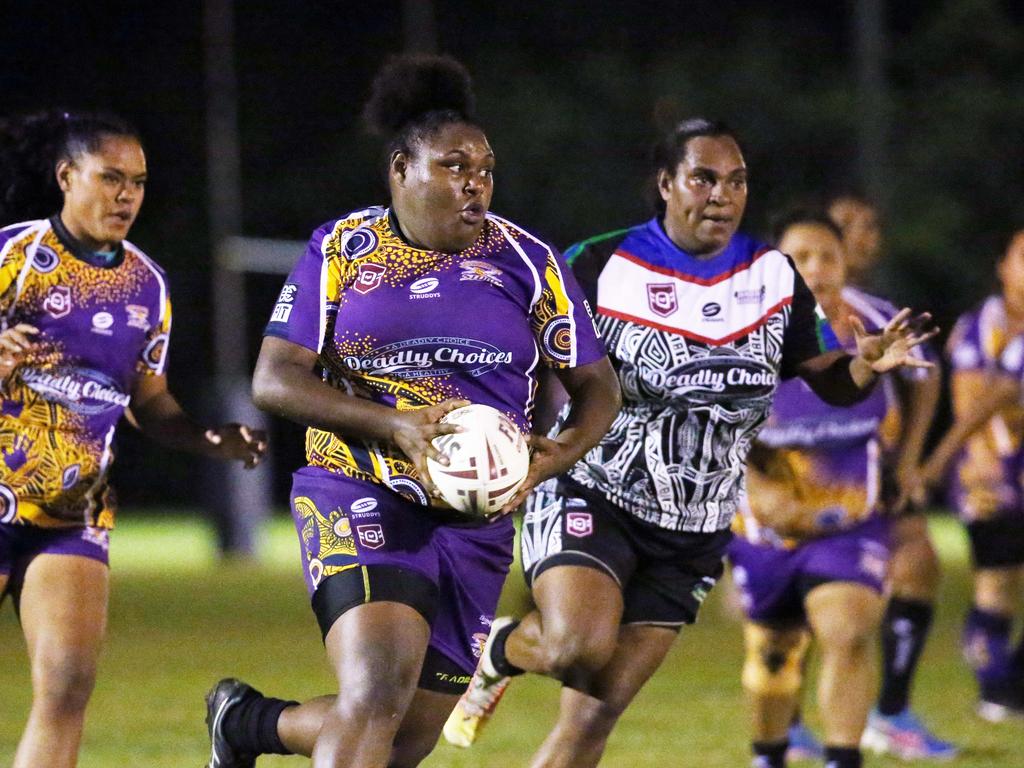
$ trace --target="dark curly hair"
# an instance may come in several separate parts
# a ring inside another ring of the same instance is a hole
[[[49,110],[37,113],[0,119],[0,224],[46,217],[58,211],[62,205],[62,193],[57,184],[54,172],[57,163],[63,160],[74,161],[82,155],[98,151],[105,139],[111,136],[128,136],[141,143],[140,135],[129,123],[114,115],[95,113],[70,113],[59,110]]]
[[[741,153],[745,154],[744,148],[735,131],[725,123],[721,121],[696,117],[682,120],[674,125],[654,146],[652,151],[653,171],[649,194],[652,203],[658,215],[663,216],[666,210],[666,205],[657,188],[657,178],[662,170],[674,176],[679,165],[685,157],[689,140],[700,137],[728,137],[733,139],[740,148]]]
[[[373,80],[371,95],[363,110],[363,119],[370,132],[387,138],[386,157],[390,158],[396,151],[414,155],[416,145],[445,125],[452,123],[465,123],[479,127],[474,114],[475,104],[470,75],[464,66],[451,57],[419,54],[394,57],[388,61]]]

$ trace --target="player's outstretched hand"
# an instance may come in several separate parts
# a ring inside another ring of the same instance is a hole
[[[0,332],[0,381],[5,381],[19,364],[23,361],[26,355],[34,346],[34,342],[30,337],[37,335],[40,331],[35,327],[25,323],[19,323]]]
[[[934,367],[933,363],[911,354],[912,349],[935,336],[939,329],[931,324],[931,316],[928,312],[912,317],[912,309],[904,308],[878,333],[868,333],[859,317],[850,316],[849,321],[854,331],[858,354],[871,368],[875,373],[880,374],[901,366],[928,368]]]
[[[427,466],[428,457],[443,465],[447,465],[449,461],[430,441],[441,435],[457,433],[463,430],[461,426],[439,422],[444,416],[455,409],[470,405],[470,401],[463,399],[449,399],[439,404],[411,410],[398,412],[396,418],[397,425],[392,434],[392,440],[410,460],[414,465],[420,480],[432,496],[438,496],[438,491],[431,481]]]
[[[498,516],[513,512],[526,500],[532,490],[543,481],[567,471],[576,462],[576,455],[571,448],[555,440],[531,433],[527,438],[531,450],[529,470],[526,477],[513,498],[499,511]]]
[[[266,452],[268,444],[266,432],[236,423],[230,423],[206,430],[204,436],[208,443],[213,447],[214,453],[218,458],[241,461],[246,469],[251,469],[257,465]]]

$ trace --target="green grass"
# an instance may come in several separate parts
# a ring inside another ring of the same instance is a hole
[[[218,563],[209,533],[198,519],[179,516],[134,518],[125,514],[112,542],[113,585],[110,630],[95,694],[90,707],[80,766],[84,768],[201,766],[207,756],[202,695],[214,680],[234,674],[275,695],[300,699],[330,691],[333,684],[298,568],[298,549],[289,520],[276,520],[270,527],[261,564]],[[710,597],[698,625],[686,630],[665,663],[620,722],[601,765],[611,768],[661,768],[665,766],[737,767],[748,763],[747,732],[739,682],[741,643],[739,627],[723,599],[724,589]],[[965,537],[954,521],[936,518],[932,525],[947,569],[934,634],[925,654],[916,690],[917,707],[938,732],[964,745],[964,755],[954,764],[963,768],[1019,768],[1024,762],[1024,725],[986,725],[972,715],[975,693],[972,677],[960,659],[956,640],[969,592]],[[423,765],[438,768],[524,765],[555,717],[558,688],[553,682],[528,676],[514,682],[494,721],[477,746],[464,752],[442,744]],[[30,703],[29,677],[20,632],[11,609],[0,614],[0,765],[9,765]],[[265,757],[258,764],[263,768],[302,765],[300,758]],[[898,762],[868,757],[868,766],[896,766]],[[807,705],[810,724],[819,724],[813,704]],[[510,589],[505,601],[512,605],[523,598]]]

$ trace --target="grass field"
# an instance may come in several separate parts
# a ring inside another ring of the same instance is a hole
[[[202,695],[217,678],[234,674],[275,695],[300,699],[332,690],[332,682],[298,568],[298,550],[289,520],[276,520],[270,528],[260,566],[217,563],[211,537],[199,520],[178,515],[134,517],[124,513],[112,546],[113,586],[110,632],[88,718],[80,765],[84,768],[201,766],[207,752]],[[657,768],[680,766],[735,768],[748,765],[747,733],[738,677],[741,658],[740,631],[718,591],[708,600],[698,625],[685,631],[664,665],[624,717],[611,740],[602,765],[611,768]],[[925,655],[916,693],[917,707],[938,732],[962,744],[965,753],[953,765],[964,768],[1019,768],[1024,765],[1024,724],[988,725],[973,717],[974,684],[957,651],[957,633],[968,598],[966,540],[953,520],[935,519],[932,526],[947,568],[935,631]],[[559,687],[551,681],[529,677],[515,681],[491,726],[475,748],[463,752],[442,744],[423,765],[436,768],[523,766],[554,718]],[[7,602],[0,616],[0,765],[9,765],[30,703],[29,678],[20,631]],[[304,764],[300,758],[265,757],[258,764],[263,768]],[[895,761],[868,758],[868,766],[898,765]],[[812,703],[806,715],[813,726],[819,721]]]

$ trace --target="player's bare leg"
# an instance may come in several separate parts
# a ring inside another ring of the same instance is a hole
[[[608,738],[621,714],[661,664],[679,633],[675,629],[640,625],[628,625],[620,628],[618,641],[611,659],[598,673],[587,676],[578,673],[572,684],[568,683],[562,688],[559,716],[555,726],[531,761],[531,768],[586,768],[598,765]]]
[[[434,748],[448,714],[458,701],[459,695],[417,689],[395,737],[391,757],[387,765],[391,768],[410,768],[419,764]],[[336,696],[330,695],[315,698],[284,710],[278,722],[278,734],[283,744],[294,754],[307,756],[311,755],[324,722],[335,706]]]
[[[429,625],[415,609],[400,603],[380,602],[360,605],[346,612],[334,623],[325,640],[328,656],[339,684],[339,693],[328,710],[311,757],[314,768],[383,768],[388,764],[397,732],[413,699],[430,633]]]
[[[818,703],[824,722],[824,737],[827,747],[858,748],[876,688],[875,646],[874,642],[884,609],[884,599],[869,587],[851,582],[831,582],[812,589],[804,600],[809,623],[820,648],[821,662],[818,684]]]
[[[15,756],[14,768],[69,768],[76,765],[87,703],[94,687],[97,665],[106,628],[109,587],[109,571],[106,565],[90,558],[68,555],[39,555],[27,568],[20,601],[20,616],[31,664],[33,699],[30,716]]]
[[[623,609],[622,593],[617,583],[605,571],[583,566],[566,565],[552,567],[539,575],[534,582],[532,591],[538,609],[527,614],[507,637],[504,647],[504,656],[510,664],[528,672],[547,675],[570,683],[574,675],[591,674],[603,669],[615,652]]]
[[[781,744],[787,740],[789,729],[798,710],[806,651],[810,642],[809,632],[805,626],[772,627],[747,621],[744,627],[746,653],[742,679],[750,710],[752,739],[755,744]]]

